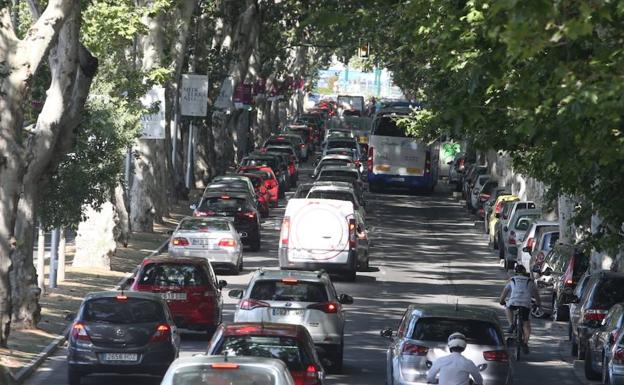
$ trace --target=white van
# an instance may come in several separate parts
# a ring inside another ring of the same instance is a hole
[[[282,224],[279,245],[279,265],[281,269],[292,269],[311,270],[324,269],[329,272],[346,274],[349,280],[355,280],[358,263],[358,248],[359,240],[358,233],[364,233],[365,229],[357,221],[352,202],[347,201],[328,199],[289,199]]]
[[[402,109],[381,110],[377,115],[373,123],[368,142],[368,178],[369,188],[373,193],[389,186],[400,186],[432,192],[438,180],[438,169],[439,143],[428,144],[406,134],[405,130],[398,126],[396,120],[408,114],[410,110]]]

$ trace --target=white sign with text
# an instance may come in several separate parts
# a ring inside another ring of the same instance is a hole
[[[141,117],[141,122],[142,130],[141,139],[165,139],[165,126],[166,122],[165,117],[165,87],[155,86],[149,90],[145,96],[140,99],[141,103],[145,108],[150,109],[151,113],[145,114]]]
[[[186,116],[204,117],[207,115],[208,93],[208,75],[183,74],[179,100],[181,115]]]

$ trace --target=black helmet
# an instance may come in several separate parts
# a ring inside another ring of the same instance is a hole
[[[521,264],[516,264],[515,267],[515,273],[520,274],[526,274],[526,268]]]

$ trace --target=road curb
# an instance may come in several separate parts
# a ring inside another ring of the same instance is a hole
[[[30,377],[42,363],[56,351],[66,340],[71,326],[71,322],[69,322],[66,327],[62,335],[58,336],[39,353],[30,363],[23,367],[15,374],[10,374],[14,379],[16,385],[20,385]],[[168,238],[155,250],[150,253],[147,258],[152,257],[161,253],[168,247],[170,237],[166,237]],[[114,289],[126,282],[128,278],[133,276],[136,272],[138,268],[138,265],[132,272],[121,280]]]

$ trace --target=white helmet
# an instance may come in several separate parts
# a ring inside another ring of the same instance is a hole
[[[466,342],[466,338],[464,334],[457,332],[455,332],[448,337],[448,347],[451,348],[459,347],[460,348],[465,349],[467,344]]]

